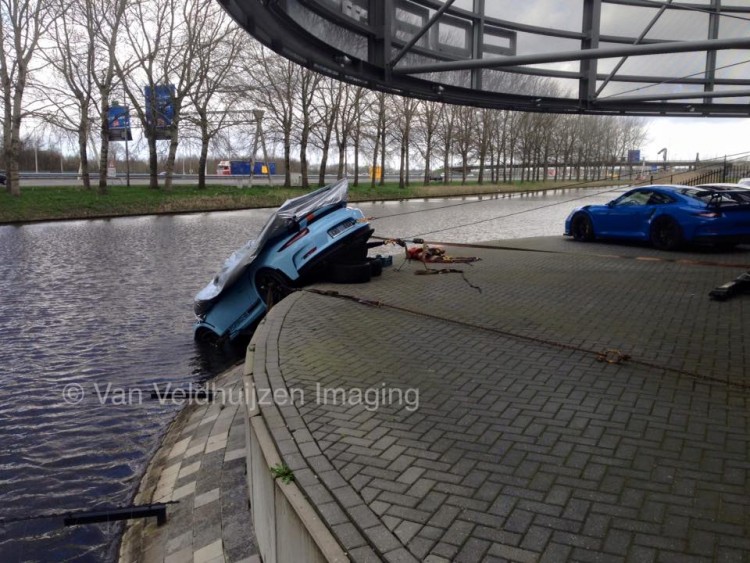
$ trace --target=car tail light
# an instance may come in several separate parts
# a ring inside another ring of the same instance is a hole
[[[305,228],[298,233],[288,241],[280,248],[278,252],[280,252],[284,250],[290,246],[297,241],[301,239],[309,233],[309,229]]]
[[[303,257],[303,259],[306,259],[315,252],[317,251],[317,247],[314,247],[308,251]]]
[[[717,218],[721,217],[721,213],[712,211],[707,211],[705,212],[700,212],[696,214],[697,216],[705,218]]]

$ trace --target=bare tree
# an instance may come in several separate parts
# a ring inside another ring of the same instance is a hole
[[[344,168],[346,161],[345,155],[349,138],[351,137],[362,110],[361,105],[364,93],[364,88],[354,86],[344,83],[342,86],[342,95],[338,110],[339,117],[335,128],[336,138],[336,142],[338,149],[338,163],[337,178],[340,179],[344,177]]]
[[[98,91],[99,100],[98,113],[100,124],[99,177],[98,189],[99,193],[106,193],[107,187],[107,177],[105,173],[109,156],[110,131],[108,117],[110,106],[110,98],[116,85],[117,76],[116,71],[116,49],[126,6],[130,0],[84,0],[83,6],[85,15],[86,32],[91,43],[97,45],[95,52],[95,66],[92,78]]]
[[[325,78],[320,89],[320,94],[316,101],[315,108],[319,121],[322,126],[315,129],[314,137],[318,140],[322,152],[319,176],[319,186],[325,185],[325,177],[331,140],[338,119],[339,113],[338,109],[341,101],[343,89],[341,83],[331,78]]]
[[[193,60],[196,82],[188,94],[197,114],[187,117],[199,130],[200,149],[198,167],[198,189],[206,189],[206,171],[209,145],[223,129],[231,124],[231,113],[228,108],[237,107],[237,102],[246,95],[243,85],[235,79],[236,64],[246,44],[247,36],[244,32],[230,23],[224,11],[214,4],[213,9],[207,12],[205,29],[196,47]]]
[[[475,137],[477,126],[477,110],[472,107],[463,106],[457,109],[457,117],[454,136],[456,150],[461,158],[462,168],[462,184],[466,183],[468,172],[469,162],[476,149]]]
[[[308,155],[308,147],[312,124],[312,120],[313,102],[318,93],[318,87],[323,76],[308,69],[302,68],[300,78],[300,93],[297,99],[299,105],[299,109],[302,125],[300,132],[299,144],[302,187],[306,189],[309,187],[309,183],[308,176],[309,172]]]
[[[394,107],[397,114],[396,119],[396,133],[400,149],[399,187],[404,188],[410,184],[409,170],[410,166],[409,161],[409,149],[411,138],[411,131],[418,104],[416,99],[398,96],[394,100]]]
[[[84,189],[90,189],[90,180],[88,154],[88,140],[90,133],[90,111],[94,103],[95,87],[94,81],[97,43],[87,32],[91,27],[89,7],[86,3],[55,0],[63,17],[55,18],[51,28],[53,42],[51,47],[40,51],[42,56],[51,66],[62,82],[50,81],[40,90],[51,105],[52,111],[45,112],[44,119],[59,128],[76,134],[80,161],[80,168]]]
[[[166,86],[161,81],[165,70],[160,65],[161,60],[169,60],[173,47],[173,41],[177,31],[175,27],[177,16],[175,0],[156,0],[148,3],[136,2],[129,5],[124,15],[124,26],[128,40],[128,47],[131,52],[127,58],[115,58],[115,67],[127,96],[141,123],[148,145],[150,178],[149,185],[150,189],[158,189],[158,167],[157,136],[159,132],[158,109],[156,97],[157,86]],[[141,89],[144,83],[149,90],[150,96],[148,108]]]
[[[435,102],[427,101],[423,101],[419,103],[417,115],[417,137],[418,141],[417,146],[420,153],[425,163],[424,180],[424,184],[427,185],[431,179],[432,161],[436,134],[444,109],[443,105]]]
[[[495,110],[483,109],[478,112],[478,124],[481,128],[481,135],[478,150],[479,165],[478,180],[478,184],[483,184],[484,180],[486,162],[490,149],[492,134],[498,114]]]
[[[266,111],[271,120],[283,146],[285,177],[285,186],[291,185],[291,151],[296,101],[299,94],[301,77],[301,67],[290,61],[268,50],[259,43],[252,41],[248,56],[243,62],[243,71],[250,90],[249,95],[253,102]]]
[[[170,30],[169,41],[165,42],[162,54],[161,66],[162,70],[161,83],[174,86],[171,102],[173,114],[169,129],[170,143],[165,167],[166,175],[164,187],[168,191],[171,187],[176,153],[179,142],[179,127],[183,114],[183,107],[202,79],[206,71],[196,64],[204,51],[217,49],[219,40],[224,38],[229,29],[225,13],[217,4],[200,0],[162,0],[173,10],[179,7],[178,17],[173,21]]]
[[[7,172],[6,189],[11,195],[20,196],[19,171],[18,159],[20,154],[21,144],[20,134],[22,120],[25,114],[23,102],[31,70],[32,59],[38,47],[40,38],[56,18],[55,6],[48,0],[0,0],[0,78],[4,108],[3,131],[3,155]]]
[[[385,148],[381,143],[381,139],[384,143],[384,135],[386,119],[386,94],[382,92],[377,92],[373,94],[374,99],[372,104],[368,104],[370,111],[365,113],[368,117],[369,127],[372,131],[373,152],[372,161],[372,167],[370,173],[370,189],[374,188],[378,179],[377,170],[379,166],[379,155],[381,151],[385,156]],[[381,163],[381,171],[380,180],[382,185],[383,172],[384,170]]]

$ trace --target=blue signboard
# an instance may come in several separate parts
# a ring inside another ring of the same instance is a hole
[[[109,141],[121,141],[132,140],[132,135],[130,127],[130,121],[129,108],[128,108],[115,103],[109,108],[107,117],[108,121]]]
[[[627,159],[628,163],[636,163],[640,162],[641,159],[640,150],[628,150],[628,155]]]
[[[157,85],[153,89],[147,85],[144,89],[146,121],[147,121],[148,133],[153,133],[156,139],[170,139],[170,130],[174,116],[174,108],[173,101],[175,94],[175,89],[174,85]]]

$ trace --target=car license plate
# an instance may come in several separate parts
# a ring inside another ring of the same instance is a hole
[[[342,233],[352,226],[356,224],[356,221],[353,219],[348,219],[343,222],[328,230],[328,235],[334,238]]]

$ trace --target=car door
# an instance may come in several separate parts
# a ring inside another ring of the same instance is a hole
[[[653,194],[653,190],[644,188],[631,191],[609,204],[602,227],[599,232],[604,236],[623,238],[642,238],[647,237],[649,221],[654,212],[654,206],[649,203]]]

